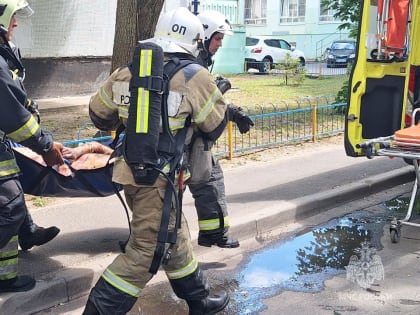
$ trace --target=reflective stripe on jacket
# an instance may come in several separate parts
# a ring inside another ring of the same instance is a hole
[[[0,111],[0,133],[5,134],[7,138],[28,147],[37,153],[41,154],[50,150],[53,144],[52,136],[50,134],[43,132],[36,120],[32,115],[25,107],[27,96],[20,80],[13,72],[4,58],[0,55],[0,98],[1,102]],[[10,177],[19,172],[14,156],[9,152],[3,150],[0,154],[0,178]]]

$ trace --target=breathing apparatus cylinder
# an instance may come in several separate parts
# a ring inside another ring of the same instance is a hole
[[[159,137],[161,113],[162,93],[164,88],[163,73],[163,51],[161,47],[151,42],[140,42],[135,49],[134,53],[133,60],[130,66],[130,71],[132,76],[129,87],[130,93],[130,104],[125,136],[123,140],[123,155],[133,174],[136,184],[151,185],[156,181],[159,174],[159,168],[160,160],[158,152]]]

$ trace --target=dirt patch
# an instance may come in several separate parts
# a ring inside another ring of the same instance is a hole
[[[54,140],[62,142],[65,141],[71,141],[80,139],[91,138],[98,132],[98,129],[93,126],[89,117],[88,110],[88,105],[81,105],[79,106],[75,106],[53,109],[46,109],[41,111],[41,124],[42,128],[51,132],[54,136]]]

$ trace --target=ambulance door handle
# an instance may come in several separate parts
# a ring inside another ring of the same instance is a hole
[[[358,81],[354,86],[352,90],[353,93],[355,93],[361,84],[361,81]]]

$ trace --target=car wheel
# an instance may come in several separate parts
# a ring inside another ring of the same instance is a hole
[[[261,67],[263,71],[260,71],[265,73],[268,72],[272,69],[272,60],[270,58],[264,57],[262,61],[262,67]]]
[[[299,60],[299,65],[303,67],[304,67],[306,63],[305,64],[305,59],[303,58],[299,58],[300,62]]]
[[[378,59],[378,55],[379,55],[378,49],[373,49],[370,53],[371,58],[375,60]]]

